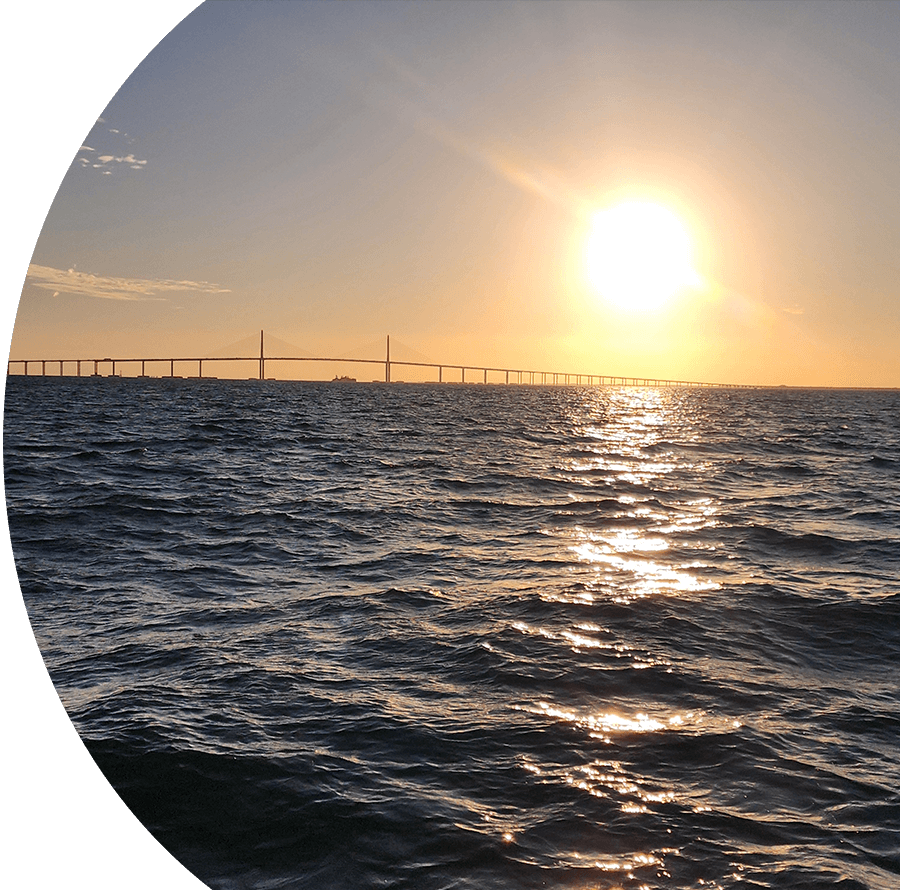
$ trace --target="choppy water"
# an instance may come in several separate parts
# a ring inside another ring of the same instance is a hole
[[[3,439],[9,520],[23,594],[51,676],[90,752],[128,805],[173,854],[213,888],[828,888],[886,890],[900,884],[900,393],[265,383],[256,382],[9,378]]]

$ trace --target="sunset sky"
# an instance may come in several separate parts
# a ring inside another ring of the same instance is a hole
[[[86,110],[80,130],[62,132],[73,158],[34,251],[16,322],[11,359],[220,353],[227,346],[266,334],[307,352],[378,356],[389,333],[395,357],[579,372],[770,384],[900,386],[900,174],[895,136],[900,110],[900,5],[893,3],[555,3],[206,3],[186,17],[120,87]],[[654,310],[624,307],[599,293],[586,269],[585,247],[596,212],[626,201],[659,204],[680,219],[690,239],[695,280]]]

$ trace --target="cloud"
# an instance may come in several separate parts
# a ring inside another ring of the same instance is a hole
[[[142,169],[148,162],[144,159],[136,159],[132,153],[124,156],[119,156],[108,154],[97,156],[98,163],[93,164],[92,167],[100,169],[106,167],[112,163],[114,165],[123,164],[135,169]],[[75,159],[84,162],[88,159],[80,158]],[[104,171],[109,173],[109,170]]]
[[[100,127],[105,121],[101,118],[92,130],[89,139],[97,148],[86,143],[81,145],[72,164],[83,169],[99,170],[102,175],[110,175],[120,169],[144,170],[148,163],[147,159],[141,159],[135,156],[130,148],[135,142],[128,135],[115,128]]]
[[[61,293],[107,299],[130,301],[163,301],[167,298],[158,294],[174,291],[183,291],[201,294],[213,294],[230,293],[228,289],[209,282],[181,281],[162,279],[117,278],[80,272],[75,269],[62,270],[35,264],[30,264],[26,280],[37,288],[53,292],[55,296]]]
[[[534,194],[582,219],[588,219],[595,210],[594,203],[581,194],[560,169],[534,156],[528,151],[517,150],[492,138],[488,139],[468,134],[456,127],[441,112],[440,90],[420,76],[396,56],[376,48],[375,57],[406,87],[411,87],[413,96],[408,99],[408,90],[393,91],[373,77],[359,87],[366,101],[402,120],[436,142],[483,167],[524,192]],[[340,74],[341,79],[346,83],[346,75]]]

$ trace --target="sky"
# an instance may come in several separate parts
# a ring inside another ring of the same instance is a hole
[[[900,7],[897,3],[413,2],[210,2],[197,7],[64,135],[69,160],[30,260],[21,257],[22,288],[10,358],[253,354],[261,329],[286,352],[379,357],[390,334],[393,358],[746,384],[900,386],[900,167],[896,163],[895,132],[900,113]],[[689,235],[697,281],[653,311],[633,311],[605,298],[586,275],[585,250],[595,213],[624,201],[654,202],[677,214]]]

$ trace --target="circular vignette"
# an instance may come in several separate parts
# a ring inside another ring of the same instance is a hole
[[[4,494],[0,543],[0,654],[5,681],[2,751],[6,824],[4,870],[11,886],[36,890],[53,887],[148,890],[165,886],[180,890],[205,886],[167,853],[128,810],[94,764],[62,706],[47,673],[26,614],[13,561]],[[6,12],[7,45],[2,56],[6,144],[22,139],[24,162],[6,189],[7,211],[3,229],[2,298],[0,302],[0,329],[7,356],[26,269],[51,203],[85,132],[136,66],[198,4],[197,0],[161,0],[149,6],[128,8],[109,0],[87,6],[58,0],[13,4]]]

